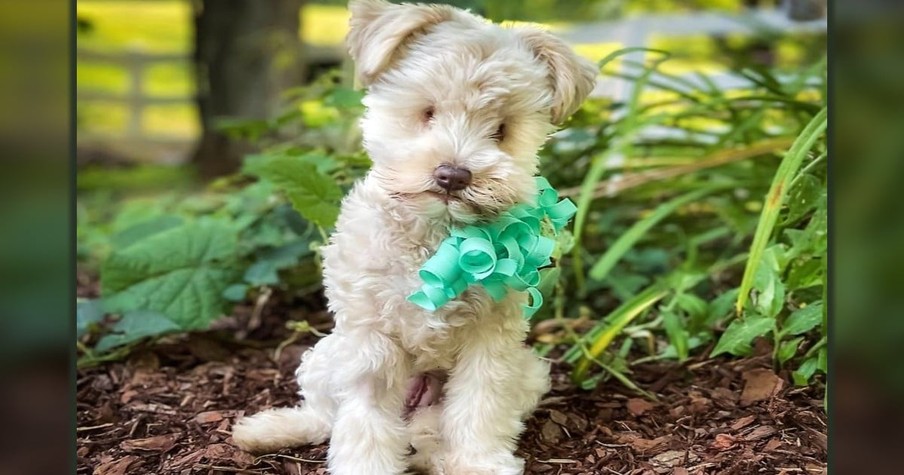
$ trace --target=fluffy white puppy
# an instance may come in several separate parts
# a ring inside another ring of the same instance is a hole
[[[523,473],[523,461],[513,455],[526,418],[548,387],[548,367],[523,343],[528,329],[522,310],[526,295],[514,292],[495,303],[483,289],[473,287],[432,314],[405,299],[422,285],[417,271],[455,226],[489,219],[516,203],[533,200],[538,150],[558,124],[574,112],[593,87],[597,69],[574,54],[564,43],[542,30],[526,27],[500,27],[465,11],[442,5],[394,5],[381,0],[352,0],[348,43],[361,83],[368,88],[362,125],[365,148],[373,162],[372,169],[345,198],[335,232],[323,250],[324,282],[330,310],[335,314],[335,330],[304,355],[297,373],[303,399],[299,407],[269,410],[237,422],[232,434],[236,445],[255,453],[329,440],[328,465],[332,475],[397,475],[411,468],[446,475]]]

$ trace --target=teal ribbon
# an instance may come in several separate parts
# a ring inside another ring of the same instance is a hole
[[[577,208],[568,198],[560,200],[557,192],[544,177],[536,177],[537,190],[536,205],[520,204],[503,213],[494,222],[452,229],[450,237],[444,240],[431,258],[426,261],[418,273],[423,282],[419,290],[408,296],[409,301],[429,311],[434,311],[460,295],[471,285],[481,285],[494,301],[500,301],[510,290],[528,292],[529,304],[524,307],[525,318],[531,318],[541,306],[544,299],[537,287],[540,281],[539,269],[549,264],[556,242],[545,234],[557,235],[575,214]]]

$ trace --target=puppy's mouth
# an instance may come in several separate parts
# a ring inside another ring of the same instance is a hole
[[[449,204],[453,202],[463,202],[462,198],[452,194],[433,191],[425,191],[424,194],[431,197],[439,200],[446,204]]]

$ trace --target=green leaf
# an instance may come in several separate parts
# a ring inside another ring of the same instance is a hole
[[[777,357],[779,364],[783,364],[794,357],[800,344],[804,339],[804,337],[799,337],[787,341],[783,341],[780,345],[777,353]]]
[[[223,292],[222,296],[226,299],[233,302],[241,302],[245,300],[249,287],[248,285],[244,284],[233,284],[226,288]]]
[[[676,302],[677,306],[686,312],[691,318],[705,316],[707,312],[707,302],[694,294],[686,293],[681,293],[676,296]]]
[[[165,315],[183,329],[204,328],[223,311],[225,304],[222,293],[235,278],[236,254],[238,242],[236,229],[225,223],[211,220],[182,226],[159,233],[112,254],[104,264],[101,273],[101,284],[105,300],[105,310],[114,314],[139,310],[155,311]]]
[[[757,268],[757,273],[754,280],[753,287],[756,291],[755,306],[758,312],[774,319],[784,306],[785,290],[784,285],[779,274],[780,268],[776,255],[777,250],[777,246],[773,246],[764,252],[763,257],[763,262]]]
[[[807,332],[814,328],[822,322],[823,303],[821,301],[813,303],[795,311],[786,319],[780,331],[780,335],[799,335]]]
[[[804,361],[798,369],[792,373],[792,377],[796,386],[804,386],[808,385],[811,378],[815,373],[818,368],[819,364],[817,357],[813,357]]]
[[[246,160],[243,170],[260,178],[274,183],[285,193],[295,209],[307,219],[324,228],[331,228],[337,219],[339,211],[339,204],[342,197],[342,191],[332,178],[318,172],[314,165],[296,157],[282,155],[266,156],[266,159]]]
[[[145,239],[153,235],[181,225],[183,221],[180,217],[172,215],[163,215],[135,224],[111,237],[111,242],[116,249],[123,249],[143,239]]]
[[[93,324],[100,322],[104,316],[102,302],[97,299],[86,300],[77,300],[77,313],[76,318],[77,339],[85,334]]]
[[[747,356],[752,352],[751,343],[755,338],[765,335],[774,329],[774,321],[772,318],[760,315],[751,315],[744,318],[738,318],[731,323],[721,337],[709,357],[714,357],[723,353],[729,353],[736,356]]]
[[[773,178],[772,184],[764,200],[764,205],[749,253],[747,264],[745,268],[735,309],[738,314],[743,310],[758,269],[761,263],[764,251],[772,235],[773,230],[780,211],[785,201],[788,186],[799,169],[804,158],[819,138],[824,135],[827,124],[827,109],[823,108],[803,130],[784,157]]]
[[[261,254],[258,260],[247,269],[244,275],[244,280],[252,286],[275,285],[279,283],[278,271],[287,268],[297,265],[301,257],[312,254],[310,247],[310,242],[306,240],[297,240],[293,242],[267,251]]]
[[[363,107],[361,103],[363,96],[363,92],[351,88],[341,87],[337,87],[324,96],[324,104],[341,109],[354,109]]]
[[[738,289],[734,288],[720,295],[710,302],[708,306],[706,320],[704,323],[709,327],[715,326],[718,322],[730,316],[733,304],[737,297]]]
[[[827,190],[826,185],[820,180],[813,175],[805,174],[795,179],[796,181],[789,193],[787,200],[788,211],[784,221],[787,224],[795,223],[816,208],[825,197]]]
[[[181,328],[166,316],[156,311],[140,310],[123,313],[122,318],[112,327],[112,333],[101,338],[95,347],[97,352],[104,352],[116,347],[137,341],[143,338],[161,335],[181,330]]]
[[[677,353],[678,359],[682,362],[688,358],[689,349],[688,338],[688,334],[684,327],[681,317],[676,313],[672,311],[667,311],[663,313],[663,323],[665,330],[670,342],[674,347]]]

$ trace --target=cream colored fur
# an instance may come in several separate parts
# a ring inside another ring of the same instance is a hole
[[[445,6],[393,5],[381,0],[352,0],[349,45],[361,81],[368,89],[362,126],[365,147],[374,165],[345,199],[335,232],[323,250],[325,292],[335,319],[335,330],[304,355],[297,374],[303,400],[297,408],[270,410],[238,421],[233,431],[234,442],[248,451],[263,452],[329,440],[328,465],[332,475],[391,475],[414,469],[445,475],[511,475],[523,473],[523,461],[513,455],[525,419],[548,388],[548,367],[523,343],[529,327],[522,316],[523,294],[513,293],[497,304],[482,290],[472,289],[432,314],[405,300],[420,284],[417,270],[449,234],[450,226],[483,220],[534,195],[538,151],[556,125],[577,109],[594,84],[596,70],[553,36],[535,28],[502,28],[470,13]],[[440,404],[420,409],[407,422],[401,417],[406,389],[411,376],[436,369],[449,372]],[[471,184],[446,203],[433,179],[433,170],[442,163],[469,169],[473,178]],[[497,135],[504,123],[504,138]]]

